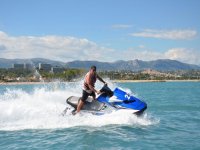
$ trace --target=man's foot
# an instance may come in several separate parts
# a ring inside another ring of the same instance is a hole
[[[75,111],[76,110],[72,111],[72,115],[76,115],[78,113]]]

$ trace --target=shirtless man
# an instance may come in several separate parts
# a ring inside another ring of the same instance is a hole
[[[84,104],[88,97],[88,96],[92,96],[94,101],[96,97],[95,93],[100,94],[100,91],[96,90],[95,88],[95,84],[97,79],[102,82],[102,83],[107,84],[96,72],[96,66],[91,66],[90,70],[89,71],[86,75],[84,81],[83,89],[82,94],[82,96],[77,106],[77,110],[72,114],[76,115],[74,114],[79,113]]]

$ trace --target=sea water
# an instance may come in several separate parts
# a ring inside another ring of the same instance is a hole
[[[115,150],[126,149],[181,149],[200,149],[200,82],[160,82],[138,83],[113,83],[109,81],[109,87],[112,89],[119,87],[145,101],[149,105],[143,116],[138,117],[125,111],[119,111],[104,115],[97,116],[90,114],[78,114],[74,116],[70,114],[61,115],[66,106],[66,98],[72,95],[77,96],[81,96],[81,91],[82,81],[78,82],[66,83],[56,82],[45,84],[0,85],[0,150],[9,149],[50,149],[54,150],[67,149],[111,149]],[[97,83],[97,89],[101,87],[101,83]]]

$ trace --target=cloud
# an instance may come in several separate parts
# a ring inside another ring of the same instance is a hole
[[[197,34],[197,31],[193,30],[157,30],[147,29],[143,31],[142,32],[132,33],[129,35],[136,37],[140,37],[155,38],[162,39],[179,40],[186,40],[194,38]]]
[[[118,29],[125,29],[133,27],[131,26],[133,25],[123,24],[116,24],[111,26],[113,27],[111,28]]]
[[[45,36],[10,36],[3,32],[0,32],[0,58],[8,58],[12,59],[17,58],[44,58],[66,62],[76,60],[95,60],[99,61],[112,62],[118,60],[132,60],[137,59],[149,61],[149,60],[164,59],[173,59],[181,61],[187,63],[196,64],[200,64],[200,52],[196,51],[192,49],[180,48],[172,48],[163,52],[158,51],[150,49],[144,45],[140,45],[135,48],[131,48],[124,50],[118,50],[105,47],[101,46],[96,43],[85,38],[79,38],[67,36],[55,36],[51,35]]]
[[[0,51],[6,50],[6,46],[4,45],[0,45]]]
[[[177,60],[188,63],[193,64],[200,64],[200,59],[199,61],[200,53],[200,52],[196,51],[192,49],[180,48],[172,48],[174,49],[170,49],[166,52],[164,54],[168,59],[172,59]]]
[[[164,59],[166,58],[162,56],[164,55],[160,52],[158,52],[146,49],[142,47],[141,49],[140,46],[137,48],[130,48],[122,53],[121,55],[128,60],[132,60],[136,59],[148,61],[153,60],[160,59]]]
[[[47,58],[55,60],[67,61],[78,60],[103,60],[107,61],[109,60],[111,56],[106,56],[106,53],[112,53],[113,50],[105,47],[99,46],[95,43],[84,38],[78,38],[66,36],[14,36],[10,36],[5,33],[1,31],[0,34],[0,42],[1,48],[5,50],[4,51],[0,51],[0,56],[4,58],[33,58],[38,57],[43,58]]]
[[[169,49],[163,52],[161,52],[153,50],[147,49],[146,47],[142,47],[138,46],[137,48],[129,48],[128,50],[124,51],[118,55],[122,55],[120,56],[127,59],[125,60],[132,60],[136,59],[148,61],[152,60],[161,59],[169,59],[176,60],[187,63],[200,65],[200,61],[199,56],[200,58],[200,52],[193,49],[181,48],[175,48]]]

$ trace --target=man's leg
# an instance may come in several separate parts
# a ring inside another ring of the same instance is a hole
[[[93,92],[89,95],[93,97],[93,100],[96,100],[96,96],[95,92]]]
[[[89,94],[85,91],[83,90],[81,99],[80,99],[78,103],[76,112],[74,113],[79,113],[84,104],[85,100],[88,98]]]
[[[84,104],[85,103],[81,100],[83,99],[80,99],[79,104],[78,102],[76,113],[79,113]]]

